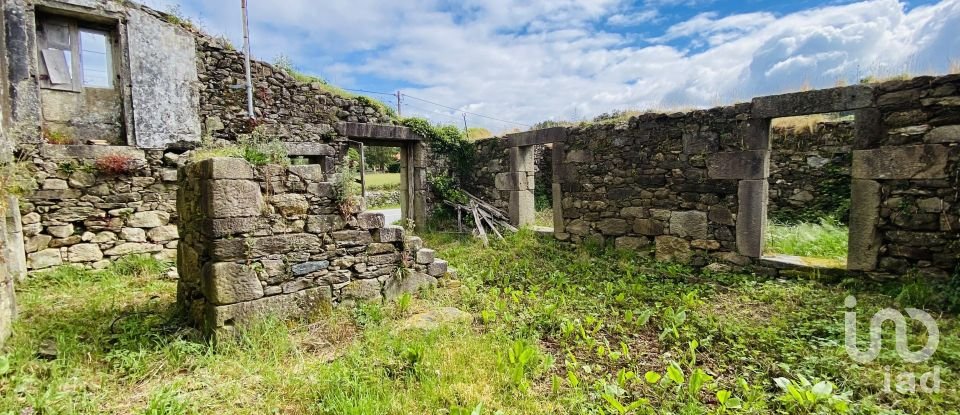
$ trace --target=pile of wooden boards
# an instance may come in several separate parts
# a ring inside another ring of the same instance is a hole
[[[467,196],[468,200],[466,204],[462,204],[448,201],[443,202],[455,208],[457,212],[458,227],[460,232],[464,232],[463,219],[463,214],[472,215],[476,228],[474,233],[483,241],[484,245],[489,244],[488,234],[486,230],[488,227],[497,238],[504,239],[498,228],[505,229],[514,232],[518,231],[514,226],[510,225],[507,215],[498,209],[467,192],[462,192]]]

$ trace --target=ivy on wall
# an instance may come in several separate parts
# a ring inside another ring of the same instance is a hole
[[[406,118],[400,123],[409,128],[415,133],[423,137],[433,153],[449,161],[450,174],[445,176],[435,176],[427,178],[433,189],[442,199],[462,203],[467,199],[460,188],[467,186],[476,163],[476,150],[473,142],[469,141],[461,130],[451,125],[444,126],[431,124],[428,120],[420,118]]]

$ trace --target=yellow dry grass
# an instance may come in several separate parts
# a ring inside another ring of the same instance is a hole
[[[812,132],[816,130],[817,125],[826,122],[840,121],[841,117],[837,114],[816,114],[790,117],[777,118],[772,121],[771,127],[774,129],[801,131],[807,131]]]
[[[951,74],[960,74],[960,58],[954,58],[956,59],[951,59],[948,73]]]

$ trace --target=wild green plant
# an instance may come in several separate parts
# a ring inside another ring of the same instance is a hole
[[[342,215],[346,216],[355,213],[362,203],[361,186],[357,181],[358,173],[350,164],[346,159],[338,167],[334,177],[334,197],[337,204]]]
[[[530,385],[528,377],[533,371],[536,365],[542,361],[536,347],[522,340],[516,340],[510,346],[506,354],[502,359],[513,385],[522,391],[526,391]]]
[[[802,375],[797,374],[796,381],[781,377],[774,379],[775,384],[780,388],[783,394],[778,399],[786,405],[788,409],[796,413],[810,414],[825,411],[831,411],[842,414],[850,411],[848,394],[834,394],[835,386],[832,382],[826,381],[812,382]]]

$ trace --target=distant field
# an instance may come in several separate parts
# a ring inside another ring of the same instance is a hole
[[[400,185],[400,173],[369,173],[365,175],[366,185],[368,189],[387,189],[389,190],[398,189]]]

